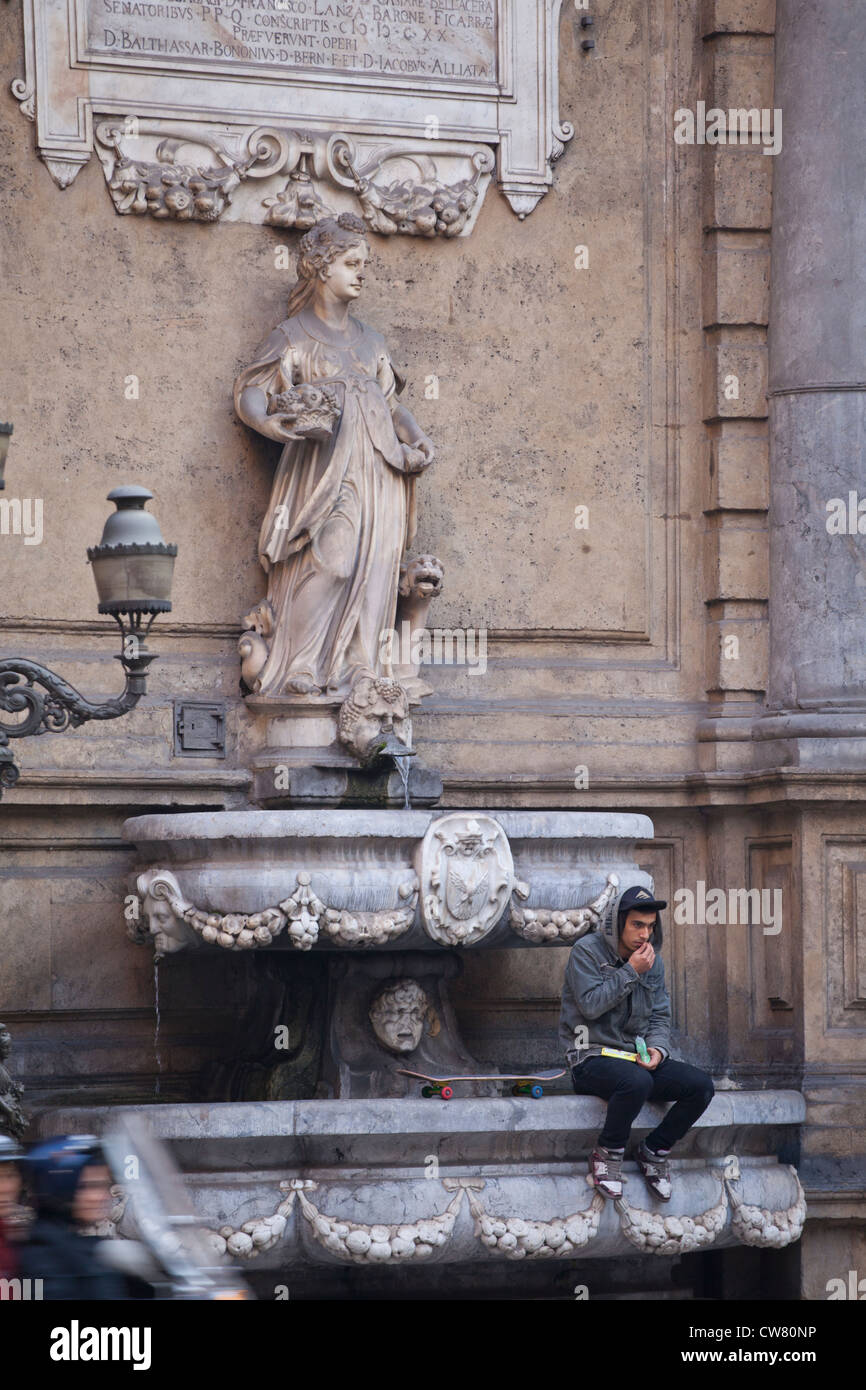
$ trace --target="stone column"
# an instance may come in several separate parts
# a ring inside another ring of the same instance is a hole
[[[777,0],[775,104],[783,118],[782,149],[776,157],[772,235],[770,339],[770,665],[767,715],[754,724],[760,764],[835,767],[866,766],[866,503],[861,534],[829,534],[827,504],[832,500],[866,497],[866,85],[863,66],[866,47],[866,5],[860,0]]]

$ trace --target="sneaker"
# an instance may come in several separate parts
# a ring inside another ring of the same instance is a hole
[[[671,1199],[672,1188],[669,1159],[652,1152],[642,1141],[637,1151],[636,1158],[638,1166],[648,1185],[659,1200],[667,1202]]]
[[[621,1198],[624,1180],[621,1173],[624,1151],[610,1151],[599,1145],[593,1151],[590,1157],[589,1169],[590,1179],[594,1187],[606,1197],[613,1199]]]

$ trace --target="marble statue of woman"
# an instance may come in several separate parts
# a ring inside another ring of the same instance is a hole
[[[289,298],[287,317],[272,333],[235,383],[235,410],[248,425],[283,446],[259,540],[260,561],[268,575],[268,603],[259,606],[260,623],[248,636],[255,645],[244,673],[248,686],[263,695],[345,699],[361,679],[394,678],[389,651],[381,636],[394,629],[403,558],[415,532],[414,477],[433,461],[433,444],[397,397],[404,383],[393,366],[383,337],[348,312],[362,290],[369,251],[362,220],[348,213],[321,221],[301,239],[297,282]]]

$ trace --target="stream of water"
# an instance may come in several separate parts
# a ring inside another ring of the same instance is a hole
[[[404,809],[410,809],[411,805],[409,789],[409,756],[394,755],[394,761],[397,767],[404,789]]]
[[[154,1094],[159,1097],[162,1067],[159,1046],[160,1019],[159,984],[159,958],[155,957],[154,964],[155,1025],[154,1030],[154,1051],[157,1069]]]

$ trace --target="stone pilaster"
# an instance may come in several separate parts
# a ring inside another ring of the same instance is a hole
[[[866,12],[860,0],[778,0],[775,104],[783,110],[783,146],[776,160],[773,209],[769,387],[771,456],[770,661],[767,716],[755,725],[758,761],[766,766],[866,767],[866,620],[864,614],[866,536],[848,528],[836,535],[828,529],[828,504],[866,494],[863,457],[866,450],[866,220],[862,207],[866,180],[866,86],[863,75]]]
[[[753,727],[758,764],[792,769],[802,784],[812,772],[817,792],[822,773],[846,774],[854,787],[866,768],[866,624],[864,613],[866,536],[857,529],[857,501],[866,491],[863,456],[866,451],[866,218],[864,214],[866,99],[862,58],[866,36],[866,12],[860,0],[777,0],[775,104],[783,110],[783,143],[775,165],[771,267],[770,352],[770,655],[767,712]],[[861,813],[813,803],[800,818],[804,1077],[807,1108],[799,1165],[811,1213],[801,1250],[802,1295],[826,1299],[832,1284],[861,1278],[864,1241],[866,1048],[862,978],[855,972],[864,939],[857,894],[863,843]],[[831,514],[843,505],[848,523],[834,532]]]
[[[709,144],[703,152],[704,211],[703,322],[705,339],[704,416],[706,427],[704,594],[706,605],[706,684],[711,714],[701,725],[701,764],[706,770],[743,768],[752,765],[751,724],[762,707],[767,677],[767,545],[768,465],[766,404],[770,234],[773,161],[758,145]],[[773,104],[773,4],[728,0],[707,0],[702,12],[703,62],[702,94],[708,109],[771,109]]]

